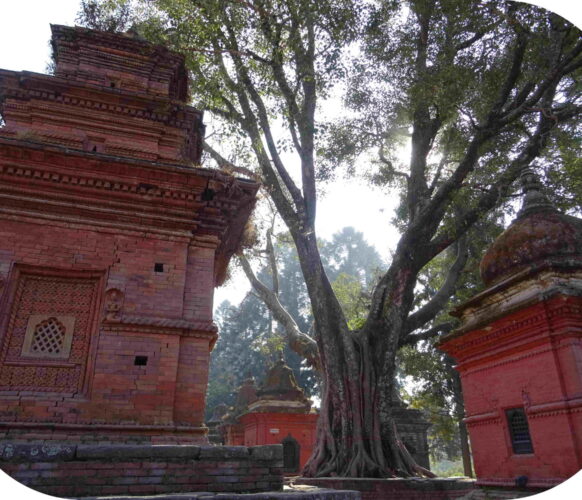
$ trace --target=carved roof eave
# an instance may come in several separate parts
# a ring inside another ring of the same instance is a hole
[[[461,326],[440,338],[436,344],[439,347],[454,339],[486,326],[514,312],[559,295],[575,297],[582,297],[582,262],[574,259],[555,261],[549,260],[531,267],[513,275],[482,292],[455,309],[451,314],[461,319]]]
[[[305,401],[269,399],[258,399],[258,400],[248,405],[245,413],[263,413],[267,412],[272,413],[309,413],[311,408],[311,401],[307,399]]]
[[[233,177],[220,171],[109,155],[101,153],[75,150],[60,146],[0,136],[0,150],[12,151],[15,156],[0,162],[0,174],[24,178],[29,189],[34,188],[36,195],[40,197],[44,190],[53,192],[58,182],[71,183],[82,194],[89,191],[92,197],[106,199],[109,207],[116,198],[121,203],[131,203],[138,223],[159,224],[161,230],[175,228],[194,236],[196,242],[217,247],[215,258],[215,281],[218,286],[224,281],[229,260],[237,249],[246,223],[254,207],[259,185],[253,181]],[[158,186],[143,186],[139,181],[139,175],[128,175],[132,169],[156,170],[163,179],[163,172],[172,177],[171,182],[160,182]],[[98,213],[88,215],[107,219],[108,208],[100,208]],[[214,193],[211,200],[203,200],[202,195],[209,188]],[[156,216],[156,210],[164,211],[169,209],[173,215],[164,217]],[[80,169],[76,159],[91,163],[89,168]],[[124,169],[124,177],[116,176],[114,172],[117,167]],[[39,153],[39,158],[31,159],[29,152]],[[119,219],[122,212],[118,211],[114,216]],[[63,156],[74,161],[62,161]],[[143,207],[144,213],[139,213],[138,207]],[[83,178],[83,183],[78,182],[77,178]],[[63,189],[59,187],[61,199]],[[144,217],[149,213],[151,218]]]
[[[470,307],[472,308],[477,307],[489,297],[500,293],[514,286],[521,281],[528,280],[545,271],[554,271],[558,273],[566,271],[571,272],[577,269],[582,269],[582,256],[576,258],[556,259],[548,258],[543,261],[529,266],[529,267],[509,276],[501,281],[487,288],[458,306],[449,313],[455,317],[461,317],[464,310]]]

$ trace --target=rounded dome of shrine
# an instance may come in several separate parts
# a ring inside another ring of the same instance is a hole
[[[480,272],[484,283],[488,286],[529,267],[547,263],[569,262],[582,264],[582,219],[566,215],[555,209],[542,192],[540,184],[532,171],[526,170],[521,177],[525,194],[523,207],[515,221],[498,237],[485,254],[480,265]]]

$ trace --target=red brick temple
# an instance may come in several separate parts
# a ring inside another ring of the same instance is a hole
[[[116,34],[52,25],[52,43],[56,67],[54,75],[0,70],[0,347],[0,437],[7,439],[38,439],[190,443],[205,442],[207,429],[203,423],[209,356],[218,334],[212,319],[213,289],[224,281],[228,262],[238,247],[247,220],[254,205],[257,184],[212,170],[199,168],[204,128],[201,112],[187,105],[188,79],[183,57],[128,34]]]
[[[441,340],[439,347],[456,358],[462,381],[466,412],[466,421],[470,436],[478,485],[550,487],[568,479],[582,468],[582,220],[560,213],[548,201],[532,171],[522,173],[525,197],[523,207],[517,218],[489,249],[481,263],[481,276],[487,288],[455,311],[462,325]]]
[[[311,455],[315,441],[318,414],[311,410],[311,403],[297,383],[292,369],[287,366],[281,357],[269,371],[261,388],[257,390],[254,384],[254,379],[249,376],[240,387],[234,409],[231,414],[226,416],[226,421],[223,430],[225,444],[251,446],[275,444],[283,444],[284,470],[286,474],[298,474]]]

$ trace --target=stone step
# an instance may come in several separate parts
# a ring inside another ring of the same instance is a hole
[[[361,496],[360,492],[352,491],[315,488],[296,489],[285,487],[284,491],[278,492],[269,492],[245,494],[202,492],[171,494],[167,494],[148,496],[116,496],[94,497],[82,497],[77,500],[361,500]]]

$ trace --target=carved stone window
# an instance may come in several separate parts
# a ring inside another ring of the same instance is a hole
[[[72,339],[75,320],[74,316],[46,315],[33,315],[29,317],[22,350],[22,356],[39,358],[62,359],[68,359],[71,349]]]

